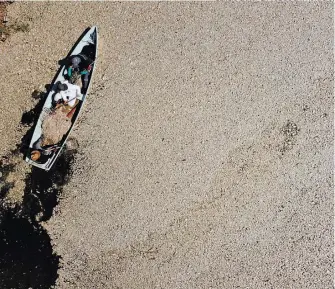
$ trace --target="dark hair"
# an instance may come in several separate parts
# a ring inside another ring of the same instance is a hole
[[[63,91],[68,89],[68,86],[66,84],[59,82],[57,86],[58,90]]]

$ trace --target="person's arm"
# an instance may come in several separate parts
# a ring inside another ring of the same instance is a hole
[[[72,68],[70,65],[67,70],[67,74],[69,78],[70,77],[72,76]]]
[[[81,100],[83,96],[83,93],[82,95],[81,90],[79,86],[76,86],[76,97]]]
[[[89,74],[85,74],[83,78],[83,88],[86,89],[87,89],[89,77]]]
[[[62,96],[59,92],[55,94],[54,98],[54,102],[57,103],[62,99]]]

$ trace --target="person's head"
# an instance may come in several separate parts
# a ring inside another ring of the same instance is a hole
[[[31,158],[34,162],[35,161],[39,159],[41,154],[40,153],[38,150],[35,150],[31,152]]]
[[[64,91],[68,89],[68,86],[64,83],[59,82],[57,86],[57,89],[60,91]]]
[[[81,61],[80,57],[76,56],[71,59],[72,67],[74,68],[78,68]]]

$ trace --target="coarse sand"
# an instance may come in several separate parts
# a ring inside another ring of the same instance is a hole
[[[333,288],[333,60],[333,2],[320,1],[308,2],[263,2],[15,2],[8,7],[8,20],[29,24],[29,31],[13,33],[0,47],[1,90],[0,153],[4,155],[19,142],[26,128],[18,129],[22,114],[36,104],[31,96],[34,90],[43,90],[57,71],[57,61],[63,58],[86,27],[97,24],[99,31],[99,57],[91,91],[73,135],[77,138],[80,148],[75,160],[73,178],[66,186],[55,214],[50,221],[43,224],[52,238],[55,252],[63,257],[56,288],[105,288],[179,288]]]

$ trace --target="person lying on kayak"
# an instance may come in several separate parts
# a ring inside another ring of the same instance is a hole
[[[86,89],[88,84],[89,76],[92,66],[93,60],[90,59],[90,58],[83,54],[77,54],[79,55],[74,55],[69,57],[66,62],[67,62],[67,75],[70,80],[72,76],[75,72],[80,74],[83,78],[83,88]]]
[[[69,83],[66,79],[65,81],[57,83],[56,92],[57,92],[54,97],[54,102],[57,104],[61,102],[71,107],[73,107],[76,103],[77,99],[81,100],[83,96],[83,95],[79,86],[74,84]]]

